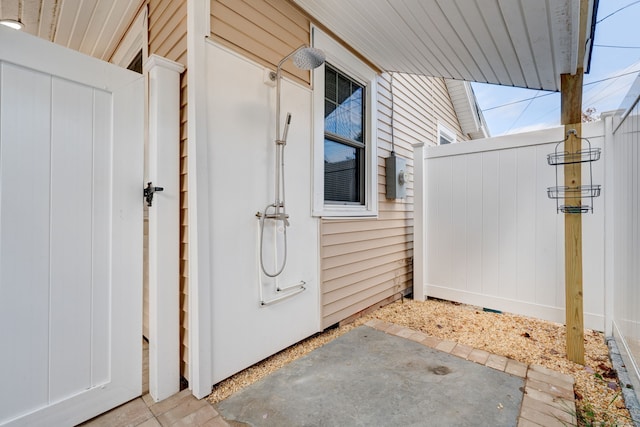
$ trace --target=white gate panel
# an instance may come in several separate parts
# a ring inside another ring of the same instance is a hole
[[[3,83],[0,87],[0,112],[2,116],[0,131],[0,322],[0,340],[3,344],[2,359],[3,379],[0,383],[3,397],[0,401],[0,419],[6,419],[8,414],[26,412],[30,407],[46,404],[48,397],[48,360],[41,355],[48,353],[48,324],[35,321],[37,313],[47,313],[49,306],[49,191],[44,186],[50,177],[49,114],[48,107],[50,103],[49,76],[4,64],[0,64],[0,74]],[[21,102],[31,111],[28,119],[14,106]],[[16,333],[19,328],[30,333]],[[11,145],[4,141],[17,141]]]
[[[92,275],[92,202],[92,120],[93,89],[53,78],[51,112],[52,122],[51,145],[50,223],[51,249],[49,327],[50,400],[57,401],[92,386],[90,373],[91,355],[91,332],[92,317],[91,309]]]
[[[141,386],[143,94],[144,88],[141,76],[38,39],[9,30],[0,29],[0,325],[2,379],[0,386],[0,425],[74,425],[140,395]]]

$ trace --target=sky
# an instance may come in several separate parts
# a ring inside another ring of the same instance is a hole
[[[583,86],[583,110],[595,107],[595,115],[618,109],[629,88],[640,70],[640,0],[599,0],[598,12],[596,29],[594,45],[589,73],[584,75]],[[560,125],[560,94],[551,92],[473,83],[473,87],[477,100],[486,120],[491,136],[523,132],[552,127]],[[612,13],[626,6],[622,11]],[[618,78],[611,77],[624,75]]]

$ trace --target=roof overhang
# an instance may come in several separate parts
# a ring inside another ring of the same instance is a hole
[[[90,1],[70,0],[0,0],[0,18],[7,18],[19,20],[24,24],[24,32],[40,37],[58,44],[104,60],[109,60],[138,12],[145,4],[144,0],[94,0]]]
[[[445,78],[553,91],[560,91],[560,74],[575,74],[580,69],[588,71],[598,0],[293,0],[321,24],[383,71],[410,73]]]

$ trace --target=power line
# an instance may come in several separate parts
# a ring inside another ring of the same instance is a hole
[[[595,44],[592,46],[596,47],[609,48],[628,49],[640,49],[640,46],[628,46],[610,45]]]
[[[482,112],[484,112],[516,104],[527,101],[532,100],[537,98],[541,98],[546,96],[553,95],[557,94],[559,92],[549,92],[542,95],[537,95],[533,97],[523,99],[496,106],[490,107],[491,108],[482,109]]]
[[[592,86],[583,92],[583,105],[592,105],[607,97],[612,95],[612,94],[627,90],[627,88],[619,87],[612,92],[608,89],[616,82],[611,78],[609,82],[604,88],[599,88]],[[547,110],[534,118],[531,118],[531,121],[540,121],[540,119],[554,113],[560,109],[560,105],[556,105],[553,109]],[[601,83],[608,79],[604,79],[602,80],[596,81],[583,85],[586,86]],[[592,89],[599,89],[597,93],[592,94]],[[630,73],[626,73],[620,76],[622,76]]]
[[[523,102],[530,101],[534,99],[541,98],[546,96],[558,94],[558,92],[549,92],[542,95],[536,95],[532,97],[527,98],[511,102],[499,105],[484,109],[481,111],[484,112],[516,104]],[[583,87],[595,84],[614,79],[639,72],[640,69],[629,72],[606,78],[598,80],[583,84]]]
[[[530,106],[534,100],[535,99],[539,97],[540,92],[537,92],[535,96],[531,98],[529,102],[525,107],[520,113],[519,115],[512,123],[505,133],[508,133],[524,114],[526,111]]]
[[[637,73],[640,71],[640,69],[639,69],[617,75],[590,82],[586,83],[582,86],[587,86],[598,83],[618,78]]]
[[[628,4],[627,5],[620,8],[609,14],[596,22],[596,24],[598,24],[615,14],[629,7],[638,3],[640,3],[640,0],[637,0],[633,2]]]

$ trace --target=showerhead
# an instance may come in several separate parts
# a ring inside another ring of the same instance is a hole
[[[283,64],[289,59],[293,57],[293,62],[296,67],[303,70],[311,70],[317,68],[325,62],[326,57],[323,51],[319,49],[311,47],[307,45],[302,45],[287,55],[278,63],[276,71],[269,74],[272,81],[278,80]]]
[[[290,114],[288,117],[284,136],[280,139],[280,99],[281,73],[283,64],[289,59],[293,57],[294,65],[298,68],[305,70],[311,70],[317,68],[325,62],[325,55],[323,51],[319,49],[313,48],[305,44],[299,47],[285,56],[278,64],[275,72],[270,72],[270,79],[276,82],[276,140],[283,144],[286,142],[286,133],[288,129],[288,125],[290,120]]]
[[[305,46],[300,48],[295,51],[293,58],[293,62],[295,65],[297,67],[304,70],[309,70],[317,68],[325,62],[326,57],[323,51],[319,49]]]

